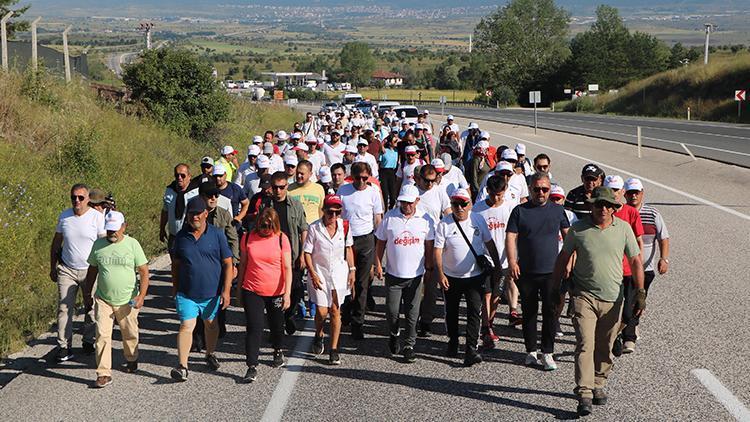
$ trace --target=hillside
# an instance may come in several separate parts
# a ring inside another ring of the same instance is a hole
[[[578,101],[559,103],[555,108],[567,111],[584,111],[630,115],[685,118],[689,106],[691,110],[691,119],[698,120],[737,122],[750,123],[750,107],[747,102],[743,103],[742,116],[739,121],[737,117],[737,103],[733,98],[735,90],[740,89],[750,90],[750,82],[747,77],[750,73],[750,53],[728,56],[714,55],[707,67],[702,62],[657,74],[643,80],[633,82],[627,85],[616,94],[607,94],[596,97],[586,97]]]
[[[172,179],[172,168],[178,162],[197,163],[204,154],[217,155],[218,146],[200,144],[174,135],[149,120],[123,115],[111,105],[100,103],[83,83],[77,82],[67,87],[52,79],[29,85],[20,74],[0,72],[0,160],[12,166],[0,174],[0,296],[0,357],[21,347],[25,338],[48,328],[56,312],[56,286],[49,278],[49,249],[58,213],[70,204],[68,197],[71,184],[81,182],[112,192],[128,223],[128,233],[140,241],[148,256],[163,253],[165,245],[158,241],[158,222],[164,188]],[[288,128],[299,116],[288,108],[252,105],[244,101],[233,104],[232,119],[220,128],[223,141],[243,150],[252,136],[268,129]]]

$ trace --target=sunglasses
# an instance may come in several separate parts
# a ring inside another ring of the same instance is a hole
[[[177,178],[182,179],[187,177],[187,174],[181,173],[175,173],[174,177]]]
[[[451,201],[451,205],[455,207],[466,208],[469,204],[469,202],[467,201]]]
[[[205,197],[210,199],[213,198],[217,198],[221,195],[218,193],[212,193],[210,194],[206,194],[204,195]]]
[[[356,177],[353,177],[353,180],[358,180],[363,182],[367,182],[369,180],[369,176],[360,176]]]
[[[338,216],[343,212],[340,210],[334,210],[330,209],[325,211],[326,215]]]
[[[584,181],[591,182],[598,181],[599,179],[598,177],[590,176],[584,178]]]
[[[273,190],[277,190],[282,191],[286,189],[287,187],[287,185],[273,185]]]
[[[536,167],[540,170],[545,170],[549,168],[549,165],[539,165]]]
[[[613,205],[607,202],[602,201],[598,201],[594,203],[594,207],[600,209],[605,208],[612,209],[616,208]]]
[[[288,168],[295,168],[296,166],[297,165],[289,164],[284,165]]]
[[[433,184],[437,182],[437,178],[430,179],[424,178],[421,179],[427,184]]]
[[[544,193],[548,193],[550,190],[550,188],[546,187],[534,187],[533,190],[536,193],[542,192]]]
[[[82,202],[84,201],[86,197],[82,195],[71,195],[70,197],[71,201],[77,201]]]

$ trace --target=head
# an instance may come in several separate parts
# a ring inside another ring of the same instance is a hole
[[[368,146],[367,144],[360,142],[359,143],[358,141],[357,146],[358,155],[365,155],[366,151],[367,153]]]
[[[546,173],[534,173],[531,177],[529,187],[532,202],[538,205],[544,205],[548,202],[551,185],[549,177]]]
[[[534,158],[534,168],[536,172],[541,172],[550,173],[551,160],[547,154],[541,153]]]
[[[263,140],[266,142],[272,142],[274,138],[274,132],[270,130],[269,130],[264,133]]]
[[[331,166],[332,186],[336,188],[342,185],[346,177],[346,167],[341,163],[336,163]]]
[[[253,227],[253,231],[262,237],[269,237],[273,235],[278,235],[280,232],[280,224],[278,215],[272,207],[266,207],[257,215],[255,223]]]
[[[190,172],[189,165],[184,163],[179,163],[174,168],[174,172],[173,176],[176,183],[179,189],[184,190],[188,187],[191,177]]]
[[[205,229],[208,213],[205,201],[199,196],[191,199],[187,204],[185,220],[193,232],[199,232]]]
[[[89,208],[89,189],[87,185],[83,184],[76,184],[72,186],[70,193],[70,198],[73,210],[76,215],[81,215],[86,212]]]
[[[420,199],[418,189],[413,185],[404,185],[400,190],[397,200],[399,204],[399,208],[402,214],[407,217],[410,217],[416,213],[416,209]]]
[[[205,201],[207,208],[209,212],[214,210],[218,205],[218,198],[220,194],[218,187],[213,183],[207,182],[202,184],[199,188],[199,193],[201,197]]]
[[[313,114],[309,112],[307,113],[306,114],[306,122],[311,122],[313,119]]]
[[[642,182],[638,179],[634,178],[629,178],[625,183],[624,189],[625,193],[624,194],[625,200],[627,204],[636,208],[636,209],[640,209],[643,203],[644,195],[644,191]]]
[[[414,164],[417,160],[418,156],[418,152],[414,151],[416,152],[407,151],[406,153],[406,157],[408,164]]]
[[[454,215],[458,221],[465,221],[468,217],[470,211],[472,207],[471,197],[465,189],[457,189],[451,194],[450,200],[452,211]]]
[[[126,229],[126,225],[124,217],[122,213],[115,211],[111,211],[105,218],[105,224],[106,236],[107,240],[111,243],[116,243],[120,241],[124,238],[124,234]]]
[[[501,203],[503,200],[505,192],[507,188],[507,180],[505,177],[498,175],[493,175],[488,179],[487,183],[488,199],[492,204]]]
[[[287,176],[285,172],[278,171],[274,173],[271,178],[271,182],[272,196],[275,201],[282,201],[286,200],[287,195],[288,191],[288,183]]]
[[[107,194],[102,190],[98,188],[94,188],[89,191],[89,206],[99,212],[104,213],[106,209],[106,203],[105,199]]]
[[[354,187],[358,190],[363,190],[367,188],[368,184],[367,184],[372,172],[368,163],[364,162],[357,162],[351,165],[351,174],[353,181]]]
[[[617,201],[621,204],[624,193],[624,182],[622,178],[618,175],[607,175],[604,181],[603,186],[610,188],[614,194]]]
[[[553,184],[550,191],[549,200],[551,202],[560,205],[564,205],[565,199],[565,192],[563,188],[559,185]]]
[[[582,183],[587,194],[591,194],[595,188],[601,186],[603,182],[605,175],[603,171],[595,164],[587,164],[582,168],[581,179]]]
[[[419,182],[422,189],[426,191],[431,189],[437,185],[438,181],[438,175],[434,165],[428,164],[421,167],[420,171],[420,175]]]
[[[613,215],[616,211],[621,206],[615,198],[614,192],[610,189],[602,186],[598,186],[593,191],[587,202],[591,204],[592,218],[594,224],[601,225],[612,221]]]
[[[285,160],[285,172],[286,174],[289,178],[296,177],[297,165],[294,160]]]
[[[228,184],[227,175],[226,171],[223,166],[217,165],[214,168],[213,175],[216,185],[221,189],[225,188]]]
[[[335,131],[331,133],[331,144],[335,145],[339,143],[341,139],[341,136],[339,132],[337,131]]]
[[[201,169],[201,174],[205,175],[206,176],[210,176],[212,173],[214,164],[214,160],[211,157],[207,156],[202,158],[200,167]]]
[[[338,219],[342,213],[343,205],[341,199],[338,195],[326,195],[324,200],[323,211],[324,212],[323,219],[323,223],[326,225],[330,225],[335,224]]]
[[[306,160],[301,160],[298,164],[296,169],[295,180],[297,184],[303,186],[309,183],[310,178],[312,174],[312,169],[313,167],[311,162]]]

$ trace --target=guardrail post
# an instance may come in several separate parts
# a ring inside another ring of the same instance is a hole
[[[9,67],[8,55],[7,44],[7,30],[6,23],[9,18],[13,15],[14,11],[10,11],[0,19],[0,37],[1,49],[2,65],[2,69],[7,72]]]
[[[70,61],[68,43],[67,35],[71,28],[69,25],[62,33],[63,43],[64,57],[65,75],[65,79],[68,84],[71,80],[71,76]]]
[[[687,107],[687,120],[690,121],[691,119],[691,108],[689,107]]]
[[[32,69],[36,72],[38,68],[38,53],[37,30],[37,25],[41,18],[42,17],[38,17],[31,22],[32,50],[32,55],[31,59],[32,63]]]
[[[642,157],[642,151],[641,153],[642,145],[642,131],[640,126],[637,126],[637,155],[639,159]]]

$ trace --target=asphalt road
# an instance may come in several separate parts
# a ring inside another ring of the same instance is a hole
[[[101,391],[89,388],[95,377],[93,356],[62,364],[51,363],[55,338],[48,335],[9,360],[0,373],[0,420],[230,420],[426,420],[488,420],[531,421],[575,418],[573,363],[574,338],[569,319],[561,320],[566,336],[558,340],[555,353],[560,369],[549,373],[523,366],[524,348],[520,330],[505,327],[507,307],[501,306],[496,328],[501,338],[498,349],[482,353],[486,362],[471,368],[460,367],[461,360],[444,357],[447,338],[441,334],[417,341],[418,362],[408,365],[388,356],[382,282],[375,283],[377,309],[367,316],[366,339],[358,343],[342,334],[342,366],[331,367],[309,355],[310,329],[285,340],[293,358],[286,369],[270,369],[270,349],[263,348],[257,383],[246,385],[238,383],[245,370],[241,311],[235,307],[229,311],[230,331],[217,352],[223,364],[218,373],[210,373],[199,355],[192,356],[190,381],[178,385],[169,378],[169,371],[176,363],[175,337],[178,324],[168,289],[167,260],[163,258],[153,263],[154,284],[141,315],[141,372],[131,375],[115,371],[113,385]],[[586,419],[600,421],[627,420],[697,420],[726,421],[750,419],[750,379],[745,375],[750,352],[750,327],[747,323],[750,291],[747,287],[750,244],[750,170],[660,150],[645,149],[643,159],[636,158],[633,145],[542,130],[535,136],[529,128],[479,121],[482,128],[491,132],[493,144],[526,143],[529,155],[545,152],[552,156],[552,174],[567,191],[578,184],[581,166],[590,161],[600,162],[608,173],[643,177],[647,200],[660,208],[672,235],[671,267],[667,275],[657,277],[650,296],[636,353],[618,358],[608,386],[610,402]],[[114,364],[123,363],[120,343],[114,343]],[[458,119],[463,127],[469,120]]]

